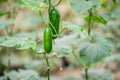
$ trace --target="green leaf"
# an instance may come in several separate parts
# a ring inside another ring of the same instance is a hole
[[[9,19],[5,21],[0,21],[0,30],[14,23],[14,20],[13,19]]]
[[[88,16],[84,18],[86,20],[84,21],[89,21],[90,20],[90,16]]]
[[[95,22],[105,24],[107,24],[107,21],[101,16],[99,15],[94,16],[92,17],[94,21]]]
[[[67,28],[74,31],[75,32],[79,32],[83,31],[83,27],[82,27],[79,25],[73,24],[69,22],[64,22],[63,20],[62,25],[62,27],[65,28]]]
[[[24,39],[12,37],[6,37],[5,36],[4,41],[3,40],[0,44],[0,46],[13,47],[17,45],[17,44],[21,44],[19,43]]]
[[[38,73],[33,70],[19,70],[19,72],[15,71],[11,71],[11,72],[5,74],[5,77],[10,79],[11,80],[39,80],[39,76]]]
[[[78,47],[80,55],[80,60],[82,61],[80,61],[85,68],[89,68],[100,61],[107,57],[111,55],[111,47],[109,43],[104,39],[98,38],[93,38],[92,40],[86,39],[85,39],[81,41],[80,42],[79,47]]]
[[[87,1],[83,0],[85,1],[75,0],[70,0],[72,8],[78,13],[82,13],[93,7],[93,3],[91,1]]]
[[[97,10],[101,7],[101,4],[99,0],[88,0],[90,1],[82,0],[69,0],[72,7],[75,11],[75,12],[80,13],[82,13],[90,9],[95,6]]]
[[[19,50],[29,49],[30,48],[35,49],[36,47],[36,42],[28,39],[29,40],[24,40],[20,42],[22,43],[18,44],[17,44],[16,48]]]
[[[94,15],[92,16],[91,17],[91,18],[93,21],[98,23],[107,24],[107,22],[102,16],[98,15]],[[90,17],[91,16],[88,16],[84,18],[86,19],[84,20],[89,21]]]
[[[6,37],[5,36],[4,41],[3,39],[0,43],[0,46],[13,47],[15,47],[19,50],[29,49],[30,48],[35,49],[36,47],[36,43],[34,39],[32,37],[28,36],[26,38],[25,34],[23,37],[21,36],[16,37],[18,36]]]

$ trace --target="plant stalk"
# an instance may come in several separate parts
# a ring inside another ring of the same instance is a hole
[[[88,34],[90,37],[91,33],[92,21],[92,9],[88,10],[89,14],[89,18],[88,25]]]
[[[8,48],[8,71],[10,71],[11,67],[11,48]]]
[[[52,7],[51,2],[51,0],[48,0],[49,6],[48,11],[50,16],[51,5]]]
[[[45,57],[47,65],[47,68],[48,80],[50,80],[50,66],[48,58],[46,53],[45,52]]]
[[[89,79],[88,72],[88,68],[86,68],[85,71],[85,80],[88,80]]]
[[[63,0],[59,0],[59,2],[52,7],[54,7],[58,6],[62,1]]]

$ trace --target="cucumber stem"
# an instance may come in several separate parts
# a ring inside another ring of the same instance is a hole
[[[88,72],[88,68],[85,68],[85,80],[88,80],[89,79]]]
[[[88,34],[90,37],[91,33],[92,21],[92,7],[89,11],[88,9],[89,16],[88,27]]]
[[[48,80],[50,80],[50,66],[48,58],[46,53],[45,52],[45,57],[47,65],[47,68]]]

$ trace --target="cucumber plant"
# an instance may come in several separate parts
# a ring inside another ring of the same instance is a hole
[[[34,38],[33,38],[30,36],[25,37],[21,37],[17,38],[17,36],[13,35],[9,36],[9,35],[5,37],[2,38],[4,39],[0,42],[0,46],[13,47],[14,47],[18,50],[21,50],[30,49],[33,53],[38,54],[43,54],[45,55],[45,59],[48,67],[47,68],[48,72],[47,70],[48,74],[48,80],[50,80],[50,66],[48,58],[48,55],[51,55],[48,53],[51,53],[53,44],[52,43],[53,39],[57,38],[59,34],[59,30],[60,16],[59,12],[56,8],[61,2],[63,0],[59,0],[56,4],[52,4],[51,0],[38,0],[34,1],[30,0],[25,0],[27,1],[25,1],[23,0],[19,2],[22,3],[22,6],[31,8],[32,9],[38,12],[40,17],[44,23],[45,27],[43,34],[44,38],[43,37],[44,45],[43,43],[44,47],[44,50],[40,51],[36,51],[37,43]],[[48,11],[48,15],[49,17],[46,21],[44,18],[43,13],[42,15],[43,10],[47,10]],[[7,26],[12,23],[11,19],[10,21],[5,23],[6,24],[1,23],[2,26],[0,27],[1,29]],[[1,2],[6,1],[8,0],[4,0]],[[1,15],[2,17],[2,12]]]
[[[48,74],[48,80],[50,80],[50,66],[48,58],[48,54],[50,54],[52,50],[53,45],[52,40],[58,37],[59,31],[60,16],[59,12],[56,8],[56,6],[58,6],[61,2],[63,0],[59,0],[59,2],[58,3],[54,5],[55,4],[52,4],[51,0],[43,0],[45,1],[41,0],[41,1],[38,0],[39,4],[37,6],[35,5],[30,6],[29,4],[29,7],[27,3],[33,3],[34,5],[35,1],[26,0],[28,1],[23,1],[24,6],[26,7],[26,6],[31,8],[35,10],[39,13],[40,18],[42,19],[46,26],[45,25],[44,34],[44,39],[43,37],[44,41],[44,51],[41,53],[45,55],[45,57],[47,64],[48,67],[47,68],[48,72],[47,70]],[[45,20],[43,14],[42,13],[42,9],[44,8],[48,10],[48,14],[49,18],[48,20]],[[37,53],[34,49],[30,49],[35,53]]]
[[[73,10],[78,13],[80,14],[87,13],[89,13],[87,14],[89,15],[84,18],[85,19],[88,30],[87,33],[88,33],[86,37],[87,38],[82,39],[79,43],[78,47],[79,53],[80,62],[83,66],[85,69],[85,80],[89,80],[88,69],[90,68],[97,63],[102,60],[111,55],[111,50],[112,52],[111,46],[106,39],[105,39],[101,37],[95,36],[96,35],[92,34],[91,30],[96,26],[94,24],[100,23],[105,25],[107,24],[107,20],[103,17],[98,14],[97,11],[99,11],[99,10],[102,6],[103,2],[104,4],[106,0],[78,0],[72,1],[74,0],[69,0]]]

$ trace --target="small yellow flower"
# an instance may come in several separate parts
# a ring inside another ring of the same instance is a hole
[[[107,1],[105,0],[100,0],[101,3],[105,3]]]
[[[43,4],[42,1],[39,6],[41,7],[39,8],[44,8],[46,6],[44,2]]]

